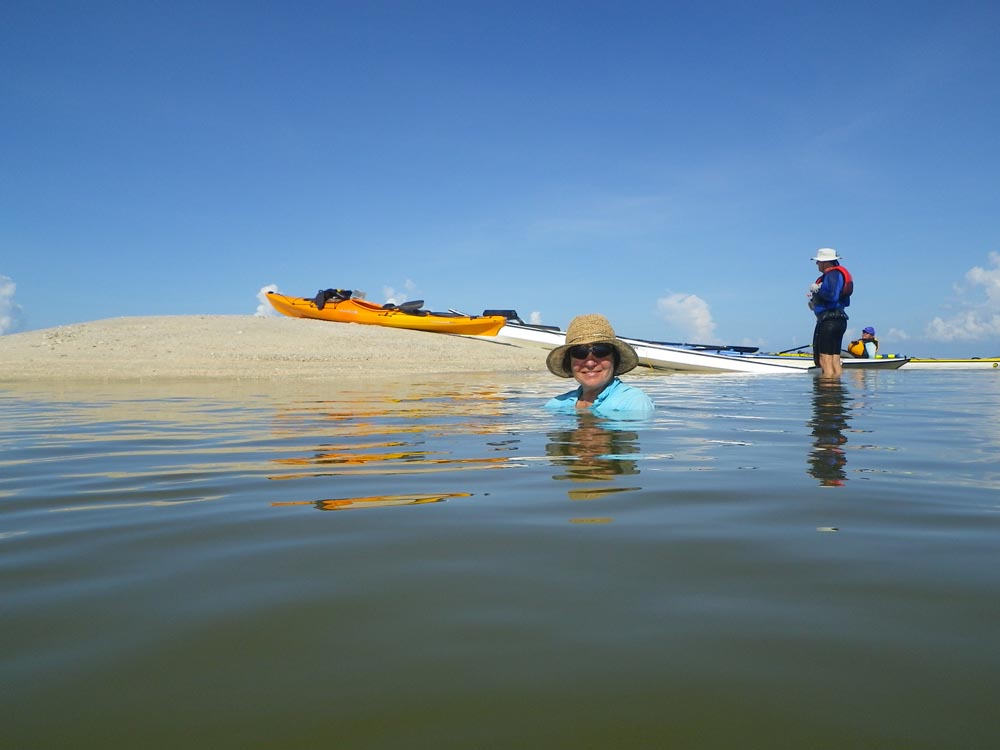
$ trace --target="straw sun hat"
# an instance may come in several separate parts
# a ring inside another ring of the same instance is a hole
[[[550,351],[546,360],[548,370],[559,377],[568,378],[573,376],[571,371],[567,366],[567,353],[573,346],[602,343],[610,344],[619,353],[618,362],[613,374],[618,375],[631,371],[639,364],[637,352],[629,345],[617,338],[611,325],[604,316],[597,314],[585,314],[574,318],[567,329],[565,344]]]

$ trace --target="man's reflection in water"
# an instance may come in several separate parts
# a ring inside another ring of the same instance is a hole
[[[637,431],[621,429],[622,425],[596,419],[589,415],[580,415],[575,429],[563,430],[550,432],[546,452],[555,465],[563,468],[563,472],[553,475],[554,479],[575,482],[609,482],[619,476],[640,474],[636,460],[626,457],[640,452]],[[569,490],[569,496],[573,499],[591,499],[613,493],[641,489],[634,486],[616,486],[591,489],[579,489]]]
[[[813,383],[813,419],[809,422],[815,442],[808,458],[809,474],[820,482],[821,486],[842,486],[846,478],[846,459],[845,445],[848,439],[844,434],[849,422],[847,390],[839,379],[834,379],[815,377]]]

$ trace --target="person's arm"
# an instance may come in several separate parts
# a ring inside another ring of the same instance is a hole
[[[821,301],[825,303],[835,303],[839,301],[844,283],[844,276],[839,272],[826,272],[823,276],[823,280],[817,293]]]
[[[563,412],[574,412],[576,409],[576,403],[578,399],[578,389],[562,394],[551,399],[545,403],[544,408],[552,411]]]

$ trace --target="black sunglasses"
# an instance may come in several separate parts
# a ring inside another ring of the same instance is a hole
[[[575,359],[586,359],[591,352],[595,358],[602,359],[611,355],[614,350],[613,346],[609,344],[600,343],[591,345],[577,345],[569,349],[570,356]]]

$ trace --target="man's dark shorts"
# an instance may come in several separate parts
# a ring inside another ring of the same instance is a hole
[[[848,321],[847,315],[840,311],[839,313],[825,313],[817,320],[813,340],[813,354],[841,354],[843,339],[846,332]]]

